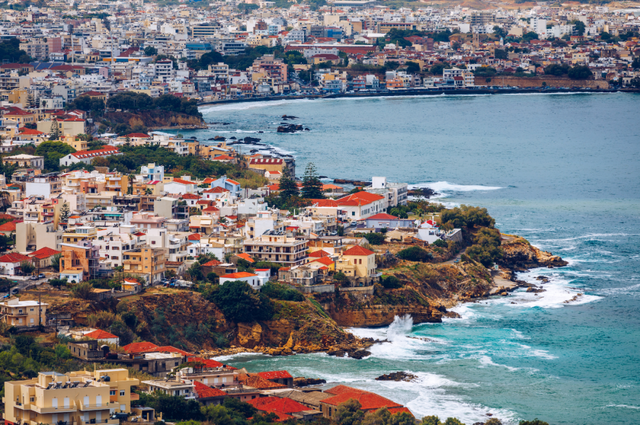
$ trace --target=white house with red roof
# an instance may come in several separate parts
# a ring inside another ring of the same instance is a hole
[[[196,182],[190,180],[190,176],[183,176],[183,178],[175,178],[171,181],[164,184],[164,188],[165,192],[172,194],[178,194],[195,193],[197,186]]]
[[[105,343],[110,344],[119,345],[119,337],[103,330],[96,329],[92,331],[84,334],[83,336],[91,339],[96,340],[100,343]]]
[[[381,195],[370,193],[365,191],[361,191],[346,196],[337,200],[337,204],[346,214],[346,219],[353,221],[368,218],[384,211],[387,206],[387,198]]]
[[[228,282],[237,281],[242,281],[247,283],[255,290],[260,290],[263,284],[264,278],[257,274],[245,272],[238,272],[234,273],[228,274],[219,277],[219,284],[223,285]]]
[[[118,155],[122,155],[122,154],[117,147],[106,145],[102,149],[87,151],[89,150],[75,152],[68,155],[64,157],[59,160],[60,166],[69,166],[79,162],[90,164],[93,159],[101,157],[106,157]]]
[[[414,220],[408,219],[402,219],[392,215],[385,213],[379,213],[369,217],[359,220],[359,224],[363,227],[377,230],[385,228],[387,229],[406,228],[414,228],[415,224]]]
[[[17,253],[10,253],[4,255],[0,257],[0,274],[9,275],[13,276],[21,274],[21,263],[24,261],[31,262],[31,258],[27,256]]]

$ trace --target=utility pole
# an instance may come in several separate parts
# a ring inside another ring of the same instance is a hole
[[[42,324],[41,313],[41,294],[38,294],[38,306],[39,326],[43,325]]]

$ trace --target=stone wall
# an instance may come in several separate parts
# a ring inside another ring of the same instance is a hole
[[[504,76],[493,76],[495,77],[475,77],[475,85],[480,87],[485,86],[498,86],[526,88],[537,87],[543,87],[543,82],[548,87],[558,88],[563,87],[570,88],[575,87],[597,89],[609,89],[608,81],[604,80],[573,80],[567,77],[546,76],[528,77]],[[487,78],[489,78],[490,82],[487,82]]]

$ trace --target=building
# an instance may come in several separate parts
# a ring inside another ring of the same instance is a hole
[[[179,380],[149,380],[147,381],[141,381],[148,386],[148,393],[152,394],[157,391],[172,396],[179,396],[189,400],[195,399],[194,383],[186,383]]]
[[[380,213],[373,216],[369,217],[365,219],[361,219],[360,222],[366,228],[374,229],[377,231],[381,229],[412,228],[416,226],[414,220],[408,219],[401,219],[392,215],[384,213]]]
[[[0,304],[0,320],[10,326],[21,327],[33,327],[41,325],[46,325],[46,311],[48,304],[35,301],[20,301],[19,298],[13,298],[1,303]]]
[[[223,286],[226,282],[237,281],[242,281],[247,283],[255,290],[259,290],[264,283],[260,276],[257,274],[245,272],[237,272],[233,273],[224,275],[219,277],[219,284]]]
[[[20,155],[8,156],[3,158],[3,164],[8,164],[15,165],[21,168],[29,168],[41,170],[44,168],[44,156],[36,156],[24,154],[18,154]]]
[[[379,277],[376,273],[376,268],[375,253],[358,245],[357,245],[345,251],[336,263],[336,271],[341,272],[344,274],[354,282],[362,283],[361,282],[367,283],[372,279]]]
[[[87,424],[91,423],[113,425],[119,425],[119,419],[110,419],[113,413],[130,413],[131,387],[139,384],[139,380],[129,377],[128,369],[109,369],[105,370],[69,372],[65,374],[54,372],[40,372],[37,377],[27,380],[5,382],[4,389],[5,421],[9,424]]]
[[[59,160],[60,166],[66,167],[74,164],[79,162],[83,162],[89,165],[94,158],[105,157],[116,155],[122,155],[118,148],[113,146],[106,146],[101,149],[90,151],[81,151],[69,154],[70,155],[65,156]]]
[[[139,248],[134,250],[128,251],[123,254],[123,267],[125,272],[145,278],[146,281],[151,284],[161,281],[165,275],[165,267],[167,250],[162,248]]]
[[[320,406],[324,418],[336,421],[337,417],[338,406],[343,403],[351,399],[359,402],[361,406],[360,409],[366,413],[375,411],[384,408],[388,409],[391,414],[395,414],[403,412],[411,414],[409,410],[398,403],[392,401],[376,394],[370,392],[349,387],[342,385],[341,384],[324,392],[333,396],[324,399],[320,401]]]
[[[89,240],[75,244],[63,243],[61,245],[60,274],[62,279],[66,274],[70,279],[68,281],[77,283],[81,281],[77,280],[78,276],[82,276],[82,280],[91,279],[98,277],[100,266],[99,262],[100,258],[99,249],[98,245],[93,245]]]
[[[4,255],[0,257],[0,274],[9,275],[14,276],[22,274],[21,267],[21,263],[25,261],[31,262],[31,259],[27,256],[17,253],[10,253]]]
[[[286,266],[292,266],[304,264],[307,258],[308,242],[306,239],[287,236],[282,232],[272,231],[268,231],[258,237],[253,239],[245,240],[244,245],[244,252],[250,256],[263,261],[267,261],[282,264]]]

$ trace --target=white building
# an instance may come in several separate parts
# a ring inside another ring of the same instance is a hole
[[[264,275],[260,276],[261,275],[245,272],[238,272],[221,276],[219,280],[220,285],[233,281],[242,281],[247,283],[255,290],[259,290],[263,285],[266,281],[264,279]],[[261,272],[264,273],[264,271]]]

